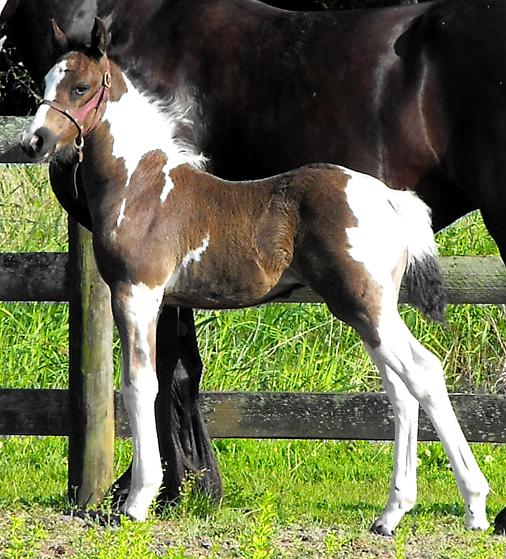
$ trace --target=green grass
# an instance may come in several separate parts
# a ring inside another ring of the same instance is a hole
[[[414,512],[406,517],[395,540],[384,540],[368,535],[368,528],[386,500],[392,461],[392,446],[385,443],[314,441],[252,441],[220,440],[213,443],[223,475],[225,499],[217,510],[192,496],[190,481],[181,505],[158,518],[153,515],[146,524],[124,523],[120,529],[106,529],[66,520],[62,513],[66,508],[66,440],[61,438],[13,437],[0,439],[0,557],[151,558],[232,557],[260,559],[274,557],[400,557],[491,558],[506,557],[506,540],[487,535],[464,532],[462,503],[445,456],[439,443],[419,445],[419,500]],[[204,389],[219,390],[360,391],[381,389],[378,377],[356,334],[331,318],[323,305],[290,305],[232,312],[198,312],[197,327],[205,368]],[[417,312],[405,307],[401,312],[414,333],[443,360],[451,391],[493,391],[504,388],[505,346],[504,308],[496,306],[455,306],[448,309],[448,322],[443,325],[428,324]],[[67,383],[67,309],[65,305],[0,304],[0,387],[65,387]],[[45,172],[39,168],[0,168],[0,235],[3,251],[66,251],[66,219],[48,190]],[[497,249],[475,214],[437,237],[442,254],[497,254]],[[473,445],[476,454],[493,490],[488,503],[491,518],[506,502],[505,473],[506,447],[495,445]],[[117,472],[121,472],[130,459],[130,443],[121,441],[116,444]]]

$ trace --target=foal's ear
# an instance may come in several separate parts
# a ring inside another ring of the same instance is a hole
[[[62,53],[68,52],[69,48],[69,42],[65,33],[58,25],[54,19],[51,20],[53,31],[53,42],[56,49]]]
[[[100,58],[106,53],[111,37],[102,19],[96,17],[94,27],[92,33],[92,39],[90,49],[92,54]]]

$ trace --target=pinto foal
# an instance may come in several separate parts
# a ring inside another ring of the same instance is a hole
[[[394,470],[388,504],[372,528],[380,534],[392,534],[403,515],[414,506],[416,495],[416,436],[418,407],[412,403],[418,400],[430,418],[446,450],[466,505],[466,526],[475,529],[488,528],[484,505],[489,488],[463,435],[448,398],[440,361],[416,341],[397,312],[398,290],[404,274],[412,299],[427,313],[440,319],[443,309],[442,289],[427,207],[413,193],[393,191],[374,178],[341,167],[323,164],[311,165],[263,180],[239,182],[224,181],[203,171],[205,159],[174,138],[187,125],[183,102],[161,107],[150,102],[106,55],[107,33],[99,23],[90,50],[67,52],[45,77],[45,99],[22,139],[25,148],[35,159],[76,158],[76,148],[80,156],[84,188],[93,223],[93,244],[99,270],[111,291],[114,316],[121,338],[123,358],[122,392],[131,425],[134,450],[132,486],[122,512],[142,521],[163,480],[153,406],[158,388],[155,370],[155,338],[157,318],[163,304],[213,309],[234,308],[260,304],[305,285],[321,295],[333,314],[356,329],[378,368],[394,410],[396,445]]]

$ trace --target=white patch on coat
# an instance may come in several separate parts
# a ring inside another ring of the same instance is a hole
[[[206,160],[202,154],[197,154],[193,147],[175,137],[178,125],[187,121],[186,115],[188,108],[183,107],[181,103],[172,103],[168,108],[136,89],[127,76],[122,74],[127,90],[118,101],[108,102],[103,120],[108,122],[113,140],[113,156],[118,159],[123,159],[127,172],[127,181],[125,186],[128,187],[132,176],[144,155],[151,151],[160,150],[167,155],[167,162],[162,171],[167,179],[169,171],[181,164],[186,163],[201,169],[205,164]]]
[[[363,263],[367,270],[379,284],[383,285],[391,280],[391,274],[406,248],[405,241],[401,233],[401,222],[393,207],[389,202],[388,189],[382,182],[370,176],[345,169],[342,169],[350,178],[345,189],[348,204],[359,224],[346,230],[349,244],[349,254],[355,261]]]
[[[345,190],[348,204],[359,224],[347,229],[350,256],[356,261],[362,263],[379,284],[390,283],[392,272],[403,255],[407,253],[409,265],[429,254],[435,254],[436,249],[430,222],[430,212],[426,205],[412,192],[398,191],[390,188],[374,177],[343,168],[342,169],[350,178]]]
[[[120,208],[118,216],[116,223],[117,228],[119,228],[125,217],[126,199],[127,198],[123,198]]]
[[[169,174],[172,169],[171,164],[167,162],[162,171],[165,176],[165,182],[164,186],[160,195],[160,202],[164,203],[168,195],[174,187],[174,184]]]
[[[200,246],[196,248],[189,251],[183,258],[180,263],[172,274],[167,283],[167,288],[171,289],[175,286],[181,275],[192,263],[201,261],[203,255],[206,251],[209,245],[210,239],[209,232],[202,241]]]
[[[67,70],[67,60],[62,60],[52,67],[45,77],[44,82],[45,86],[44,99],[51,101],[55,101],[59,85],[63,79]],[[38,109],[28,128],[25,131],[23,135],[23,142],[32,138],[37,131],[45,125],[47,113],[50,109],[49,105],[43,103]]]

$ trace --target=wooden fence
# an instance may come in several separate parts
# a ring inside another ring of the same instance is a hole
[[[69,437],[69,490],[80,504],[100,501],[113,478],[113,436],[129,436],[129,426],[119,395],[113,392],[112,339],[112,323],[108,290],[100,278],[94,264],[89,235],[73,222],[69,224],[69,253],[0,254],[0,301],[69,302],[70,354],[68,390],[0,390],[0,435],[52,435]],[[394,433],[391,410],[384,393],[352,394],[206,392],[202,394],[201,401],[211,437],[393,440]],[[499,257],[441,257],[449,303],[506,304],[506,269]],[[452,394],[451,398],[466,436],[473,442],[506,442],[506,395]],[[10,147],[27,120],[0,116],[0,163],[26,163],[17,146]],[[437,440],[436,435],[422,412],[419,433],[420,440]],[[306,290],[289,299],[280,299],[279,302],[320,302],[313,292]],[[401,291],[401,301],[407,300]]]

